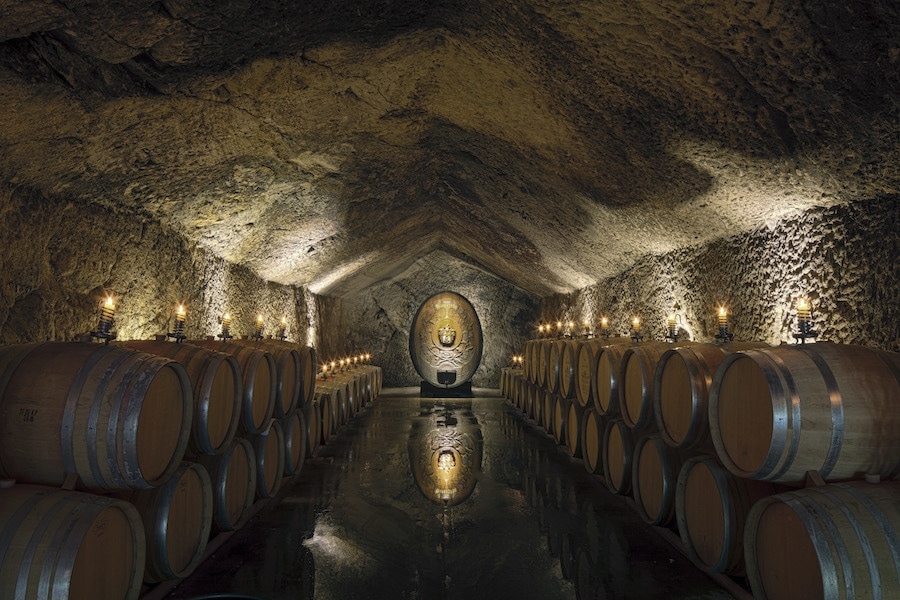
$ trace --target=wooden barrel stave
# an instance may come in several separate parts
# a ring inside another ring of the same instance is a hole
[[[206,469],[210,476],[213,496],[213,526],[216,531],[222,532],[235,530],[243,524],[249,516],[255,499],[257,480],[257,463],[253,446],[248,439],[239,436],[234,438],[228,448],[214,456],[200,456],[193,459]]]

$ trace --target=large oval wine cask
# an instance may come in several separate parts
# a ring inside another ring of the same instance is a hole
[[[142,519],[147,546],[144,582],[151,583],[179,579],[187,576],[196,568],[204,554],[211,529],[213,514],[213,496],[211,480],[206,468],[197,463],[183,462],[170,479],[159,487],[147,490],[139,490],[116,495],[121,499],[133,503]]]
[[[241,526],[249,516],[256,494],[257,463],[253,446],[247,438],[236,437],[222,453],[212,456],[200,456],[195,461],[205,467],[210,477],[213,496],[213,525],[216,530],[221,532],[234,530]]]
[[[266,427],[275,410],[276,384],[277,369],[272,355],[267,351],[237,343],[207,339],[186,342],[212,350],[232,355],[237,361],[241,368],[243,387],[240,429],[243,433],[256,434]]]
[[[715,457],[710,455],[699,455],[686,459],[679,473],[675,493],[676,519],[680,536],[686,552],[697,563],[709,572],[741,575],[745,573],[743,542],[744,528],[748,513],[755,502],[765,497],[775,494],[777,490],[774,483],[736,477],[721,465]]]
[[[446,291],[436,294],[425,300],[416,312],[409,334],[409,353],[416,371],[424,381],[438,388],[456,388],[470,381],[481,363],[483,348],[482,328],[475,309],[469,301],[458,293]]]
[[[653,400],[653,411],[660,435],[666,443],[679,448],[690,448],[711,446],[711,440],[709,436],[708,409],[709,394],[713,376],[721,362],[730,354],[744,350],[767,347],[766,343],[746,342],[732,342],[723,344],[699,344],[683,346],[668,349],[660,356],[654,377]]]
[[[135,600],[139,596],[145,565],[145,545],[144,530],[139,513],[130,503],[113,498],[43,486],[17,484],[12,487],[0,489],[0,599],[57,598],[103,600]]]
[[[802,483],[807,471],[813,470],[829,481],[859,478],[864,474],[877,474],[887,478],[900,470],[900,414],[896,403],[900,395],[900,355],[860,346],[829,343],[816,343],[749,350],[728,356],[717,369],[711,388],[709,411],[711,436],[720,460],[732,472],[739,476],[789,483]]]
[[[285,475],[290,476],[298,474],[302,468],[306,457],[307,439],[306,441],[307,429],[304,413],[300,410],[296,410],[288,416],[283,418],[281,422],[285,448]]]
[[[184,367],[190,379],[193,392],[194,408],[189,448],[192,453],[216,454],[231,444],[239,425],[242,397],[242,384],[240,367],[234,357],[229,354],[214,351],[191,344],[176,343],[162,340],[135,340],[116,343],[144,352],[166,357],[176,361]]]
[[[190,380],[184,368],[173,360],[120,346],[77,342],[47,342],[1,347],[0,355],[0,476],[34,484],[63,485],[69,473],[78,474],[82,488],[100,490],[142,489],[155,486],[169,478],[179,466],[189,442],[193,412],[193,398]]]
[[[823,599],[896,598],[900,586],[900,482],[867,483],[855,481],[808,488],[774,495],[756,502],[748,515],[744,541],[748,579],[755,596],[772,600],[804,598],[812,600]]]
[[[675,518],[675,502],[677,478],[684,459],[684,453],[669,446],[657,435],[642,435],[634,446],[634,455],[632,461],[632,493],[638,513],[646,523],[663,526],[667,525]]]
[[[247,437],[253,446],[257,464],[257,497],[264,499],[273,497],[280,489],[284,479],[285,461],[285,448],[283,431],[279,421],[273,420],[267,430],[262,433]]]
[[[289,413],[299,404],[304,384],[303,379],[301,354],[295,345],[277,340],[267,339],[256,340],[252,339],[231,340],[237,344],[246,345],[270,354],[275,366],[275,395],[273,407],[273,416],[280,419]]]

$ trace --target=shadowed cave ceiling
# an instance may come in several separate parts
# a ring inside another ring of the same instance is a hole
[[[56,195],[144,214],[231,262],[246,266],[268,281],[309,287],[315,293],[346,297],[394,276],[431,253],[446,253],[541,297],[578,289],[627,269],[638,257],[702,243],[755,228],[808,208],[870,199],[898,192],[898,65],[900,57],[898,2],[618,0],[586,2],[473,0],[417,1],[133,0],[0,0],[0,180]]]

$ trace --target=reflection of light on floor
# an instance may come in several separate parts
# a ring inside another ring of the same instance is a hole
[[[342,569],[351,569],[361,572],[365,570],[368,556],[360,548],[342,538],[340,529],[334,526],[328,514],[322,514],[317,520],[312,537],[304,541],[304,545],[312,550],[317,559],[321,555],[336,566]]]

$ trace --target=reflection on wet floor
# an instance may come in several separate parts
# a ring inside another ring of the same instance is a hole
[[[388,389],[306,462],[299,476],[282,489],[277,498],[228,540],[186,580],[172,590],[166,598],[191,599],[200,597],[317,600],[358,599],[463,599],[726,598],[732,597],[645,524],[623,498],[612,494],[578,463],[561,453],[555,441],[526,424],[511,405],[488,389],[469,399],[423,399]]]

